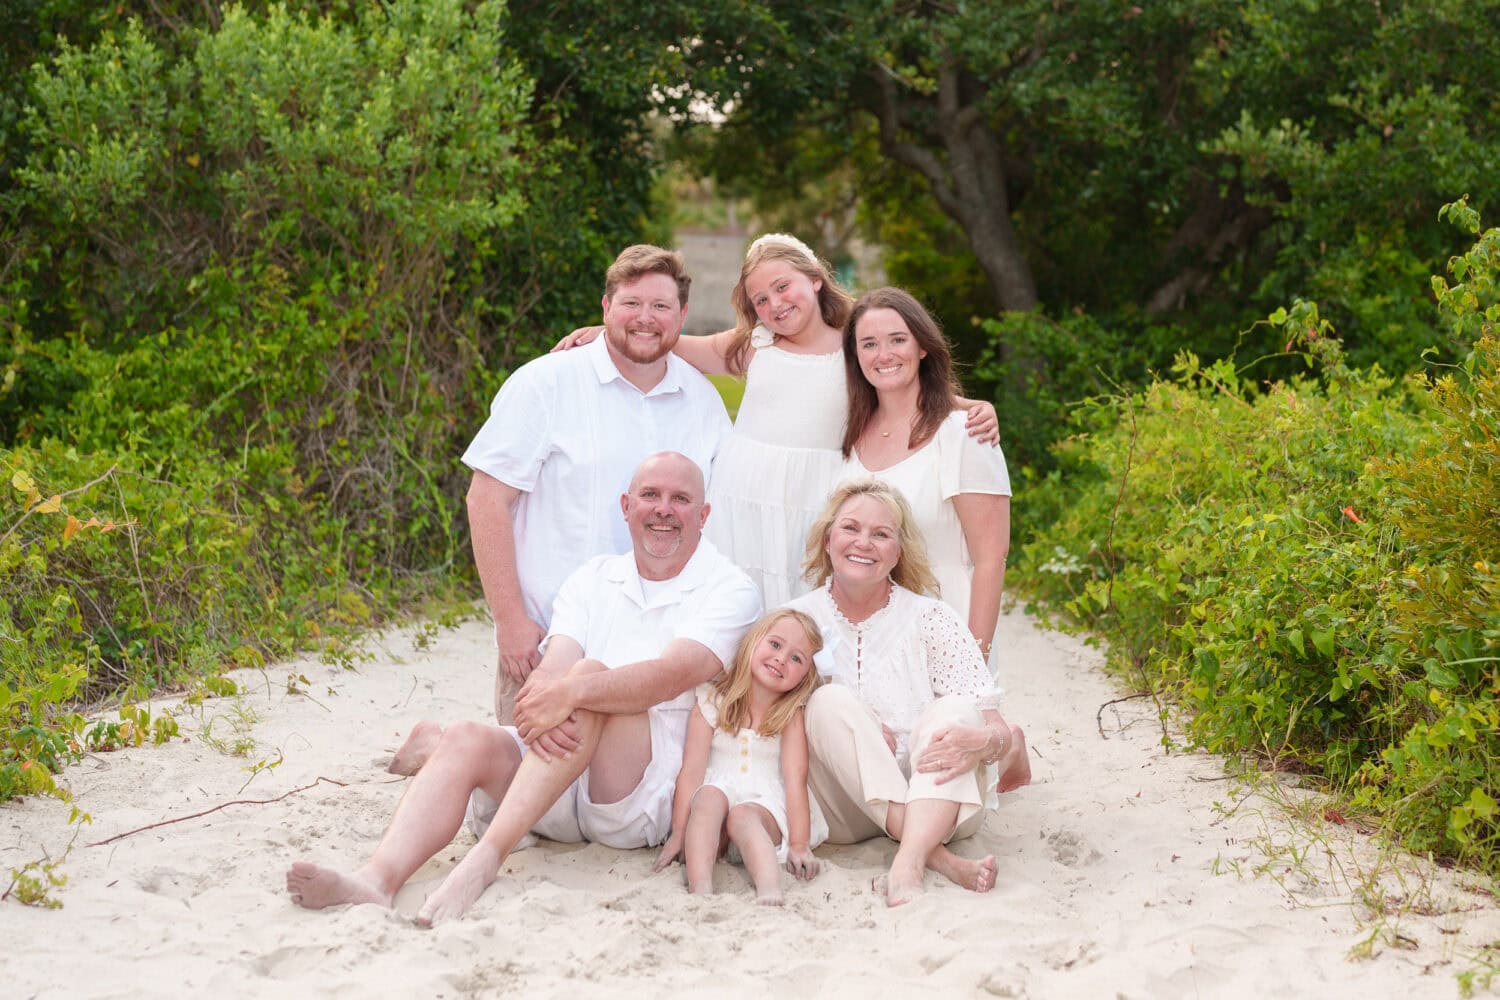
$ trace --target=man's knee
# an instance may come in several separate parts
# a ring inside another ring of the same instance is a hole
[[[570,676],[576,676],[591,673],[601,672],[608,669],[607,665],[596,659],[585,658],[576,662],[568,671]]]
[[[438,745],[434,752],[434,757],[470,756],[483,751],[493,743],[495,735],[498,731],[496,727],[472,721],[461,721],[450,724],[443,729]]]
[[[584,658],[573,664],[567,671],[567,676],[574,677],[603,672],[609,669],[605,664],[596,659]],[[579,720],[585,717],[592,718],[597,714],[601,714],[607,723],[609,716],[583,708],[576,708],[574,712],[574,717]]]

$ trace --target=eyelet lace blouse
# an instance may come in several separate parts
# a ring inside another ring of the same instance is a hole
[[[831,681],[849,686],[897,737],[897,758],[905,769],[908,763],[908,739],[922,709],[946,694],[971,698],[979,710],[998,710],[1003,696],[983,660],[977,642],[953,609],[937,599],[920,595],[894,584],[887,605],[859,624],[851,622],[836,608],[828,582],[819,588],[790,602],[787,606],[806,612],[817,624],[825,640],[822,661],[832,663],[824,672]]]

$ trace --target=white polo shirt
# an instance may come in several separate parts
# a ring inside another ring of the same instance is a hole
[[[632,543],[618,502],[639,463],[653,453],[670,450],[682,453],[698,464],[706,476],[730,425],[721,398],[711,382],[674,355],[667,355],[667,371],[658,385],[643,393],[619,374],[602,335],[584,347],[547,355],[525,364],[508,378],[494,398],[489,417],[461,459],[465,464],[523,492],[514,515],[516,567],[526,615],[546,628],[551,621],[553,600],[569,574],[593,556],[629,552]]]
[[[697,641],[716,654],[725,670],[730,667],[740,639],[762,612],[761,594],[746,574],[715,549],[704,537],[680,574],[671,580],[642,583],[632,553],[592,558],[567,578],[556,598],[551,626],[544,644],[555,635],[564,635],[580,643],[587,657],[598,659],[611,668],[658,657],[669,641],[681,638]],[[653,710],[685,739],[688,714],[696,702],[691,688],[669,701],[658,704]]]

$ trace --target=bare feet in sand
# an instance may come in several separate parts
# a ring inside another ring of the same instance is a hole
[[[393,903],[393,895],[382,891],[377,881],[362,869],[350,874],[307,862],[295,862],[286,873],[286,885],[293,902],[300,906],[311,909],[320,909],[331,905],[373,903],[390,908]]]
[[[430,895],[419,910],[416,921],[423,926],[431,927],[443,921],[463,916],[496,877],[501,859],[495,848],[482,842],[474,847],[446,877],[441,886]]]
[[[939,846],[928,859],[928,867],[957,885],[978,893],[988,892],[996,884],[997,864],[993,855],[987,855],[981,859],[967,859],[954,854],[945,846]]]
[[[925,891],[923,868],[918,867],[913,870],[902,864],[893,863],[891,870],[883,879],[876,879],[877,892],[883,880],[887,905],[893,907],[903,905],[922,895]]]
[[[756,904],[763,906],[775,906],[779,907],[784,905],[784,897],[781,889],[779,886],[773,890],[757,890],[756,897]]]
[[[1012,725],[1005,753],[998,765],[997,793],[1005,793],[1030,783],[1032,774],[1029,753],[1024,734],[1020,727]]]
[[[421,720],[414,726],[405,741],[392,758],[387,768],[388,773],[406,776],[415,775],[431,756],[441,737],[442,729],[438,723],[430,720]]]

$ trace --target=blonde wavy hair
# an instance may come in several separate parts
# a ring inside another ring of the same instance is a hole
[[[809,643],[809,652],[814,655],[823,648],[822,636],[815,622],[804,612],[783,608],[766,614],[750,628],[739,644],[730,669],[713,686],[713,698],[718,710],[718,728],[733,734],[750,725],[750,692],[753,680],[751,667],[755,649],[777,623],[784,619],[792,619],[805,633]],[[763,719],[758,734],[765,736],[775,736],[783,732],[798,710],[804,706],[821,681],[816,665],[809,663],[805,676],[798,685],[775,700]]]
[[[785,262],[814,282],[822,282],[817,294],[821,316],[824,322],[835,329],[843,329],[854,303],[852,295],[839,284],[830,267],[802,241],[786,234],[774,233],[760,237],[751,244],[741,268],[739,278],[731,293],[731,301],[736,312],[736,328],[725,355],[727,368],[733,373],[743,374],[746,369],[752,331],[759,321],[745,285],[748,277],[758,266],[773,261]]]
[[[872,478],[845,482],[832,492],[809,533],[805,549],[804,578],[816,586],[821,586],[833,573],[832,559],[827,550],[831,529],[842,507],[854,497],[867,496],[883,504],[897,525],[900,554],[890,574],[892,582],[916,593],[940,596],[939,584],[932,570],[924,541],[907,500],[898,489]]]

